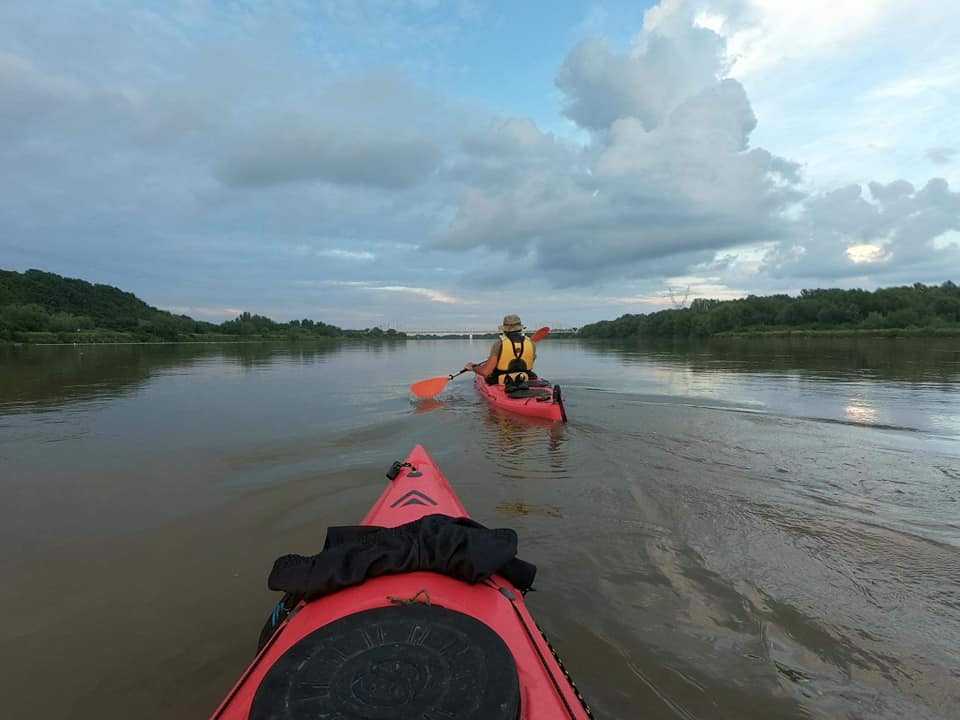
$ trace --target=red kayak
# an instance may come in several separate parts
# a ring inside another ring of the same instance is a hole
[[[496,407],[516,414],[559,422],[568,422],[560,388],[541,379],[517,393],[508,394],[504,385],[496,384],[491,385],[478,375],[475,384],[479,392],[483,395]]]
[[[418,571],[375,577],[309,602],[300,602],[277,627],[212,718],[240,720],[584,720],[593,717],[524,604],[523,595],[499,573],[473,584],[436,572]],[[429,516],[469,517],[465,508],[424,447],[416,446],[403,464],[395,464],[389,485],[363,520],[362,525],[395,528]]]

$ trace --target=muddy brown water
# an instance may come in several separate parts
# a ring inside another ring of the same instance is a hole
[[[7,718],[159,718],[208,716],[250,659],[262,621],[274,598],[264,583],[276,555],[319,550],[327,525],[356,522],[378,495],[389,463],[420,442],[430,449],[478,521],[519,531],[522,556],[541,568],[530,605],[599,718],[911,718],[958,718],[960,709],[960,342],[953,340],[769,340],[699,344],[603,345],[561,340],[541,346],[540,371],[564,386],[571,423],[563,428],[497,414],[461,378],[435,403],[413,404],[405,388],[414,379],[453,371],[487,349],[480,341],[434,341],[382,344],[67,347],[0,349],[0,711]]]

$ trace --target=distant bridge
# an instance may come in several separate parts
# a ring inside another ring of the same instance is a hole
[[[432,336],[461,335],[465,335],[470,337],[477,336],[499,334],[498,330],[489,328],[481,329],[403,329],[397,328],[397,332],[403,332],[409,335]],[[556,328],[551,330],[551,335],[573,335],[577,333],[578,328]],[[528,333],[533,331],[528,329]]]

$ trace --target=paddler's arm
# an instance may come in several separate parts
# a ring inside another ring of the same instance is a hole
[[[498,341],[493,344],[488,358],[483,364],[467,363],[464,368],[465,370],[472,371],[483,377],[488,377],[493,371],[496,368],[500,352],[500,342]]]

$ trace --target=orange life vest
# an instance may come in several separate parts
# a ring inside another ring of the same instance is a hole
[[[511,333],[512,337],[502,333],[500,340],[501,346],[496,368],[491,377],[496,379],[497,383],[504,384],[509,380],[513,382],[524,381],[528,378],[527,371],[532,371],[536,357],[535,344],[525,335],[518,333]]]

